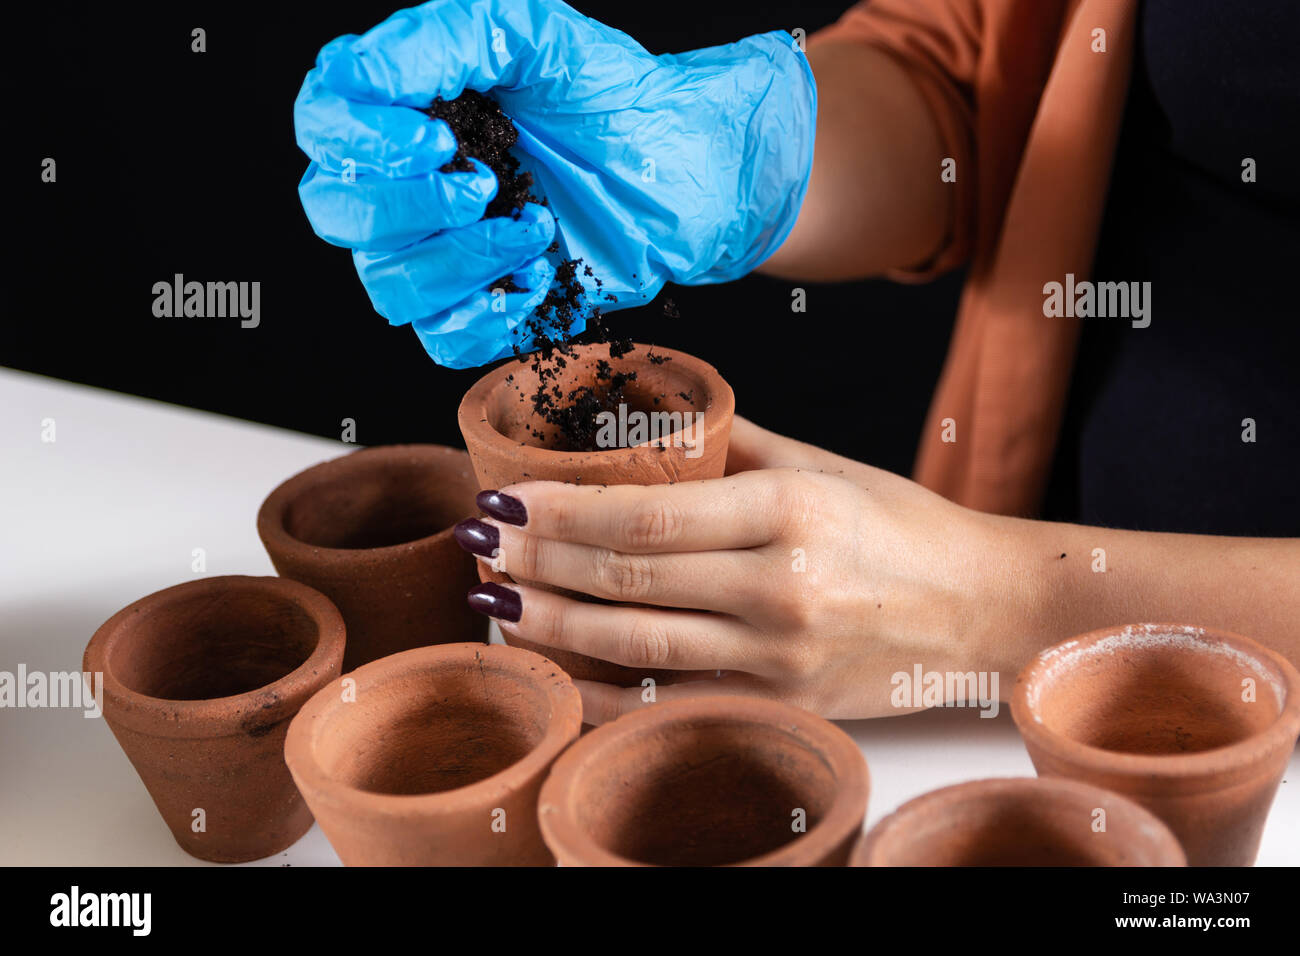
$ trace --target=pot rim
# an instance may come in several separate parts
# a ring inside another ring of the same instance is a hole
[[[586,460],[609,461],[618,457],[632,457],[644,453],[644,449],[665,444],[684,430],[679,429],[654,441],[632,446],[587,452],[560,451],[517,442],[500,433],[488,420],[488,402],[492,395],[506,385],[506,378],[518,361],[508,358],[477,380],[465,394],[458,409],[458,423],[466,445],[477,443],[482,454],[505,455],[555,456],[579,463]],[[652,348],[656,354],[670,358],[676,368],[684,369],[704,383],[707,389],[704,426],[704,441],[715,441],[721,431],[730,430],[735,408],[734,391],[713,365],[690,354],[646,343],[634,343],[634,351],[618,361],[638,367],[657,368],[645,357]],[[600,347],[598,343],[576,346],[580,354]]]
[[[415,548],[439,547],[453,536],[455,522],[430,535],[386,546],[369,548],[338,548],[310,544],[290,534],[285,526],[285,516],[290,504],[300,496],[327,480],[345,479],[359,470],[398,459],[407,460],[412,456],[426,457],[429,464],[440,470],[456,469],[465,472],[475,491],[477,484],[467,452],[462,449],[434,444],[396,444],[364,447],[318,463],[300,471],[282,482],[264,499],[257,514],[257,531],[267,551],[308,563],[320,563],[322,555],[337,560],[366,561],[408,553]]]
[[[1226,788],[1278,753],[1291,751],[1300,732],[1300,675],[1286,658],[1249,638],[1223,629],[1171,623],[1143,623],[1099,628],[1049,647],[1039,653],[1019,674],[1011,696],[1012,717],[1024,741],[1067,764],[1092,774],[1136,778],[1155,782],[1157,787],[1170,781],[1200,784],[1192,789],[1211,791]],[[1048,727],[1038,715],[1037,696],[1042,690],[1046,670],[1060,655],[1080,652],[1105,640],[1137,635],[1140,631],[1148,635],[1164,634],[1208,646],[1226,646],[1261,665],[1266,665],[1279,673],[1282,708],[1268,727],[1242,740],[1214,749],[1182,754],[1138,754],[1107,750],[1080,742]]]
[[[220,575],[185,582],[148,594],[116,612],[95,631],[83,654],[83,671],[103,673],[106,717],[111,703],[113,720],[149,736],[193,739],[232,736],[243,732],[243,722],[256,715],[260,724],[273,724],[290,717],[311,694],[326,673],[341,667],[345,642],[345,625],[339,610],[324,594],[302,583],[274,576]],[[285,600],[305,612],[317,628],[317,646],[299,666],[269,684],[236,695],[196,700],[175,700],[142,694],[121,683],[110,666],[111,655],[125,624],[140,614],[148,614],[176,600],[193,598],[209,593],[218,601],[237,590],[266,593]]]
[[[870,781],[867,763],[859,747],[845,731],[825,719],[794,706],[766,698],[732,695],[714,695],[654,703],[629,713],[586,734],[557,759],[541,790],[537,809],[544,839],[563,866],[564,858],[578,858],[587,866],[649,866],[617,854],[598,844],[576,821],[572,797],[577,781],[611,749],[620,749],[633,738],[668,731],[678,723],[705,721],[729,724],[755,724],[780,732],[803,748],[815,751],[833,772],[838,787],[826,815],[800,838],[774,850],[728,866],[808,866],[818,864],[832,848],[851,840],[861,830],[868,802]]]
[[[927,792],[905,802],[877,823],[858,840],[850,859],[850,866],[905,866],[883,856],[882,842],[887,839],[899,839],[920,822],[932,815],[943,817],[956,805],[973,801],[1004,802],[1013,797],[1026,797],[1057,801],[1075,799],[1094,806],[1102,799],[1118,805],[1138,823],[1142,833],[1149,838],[1161,866],[1186,866],[1186,855],[1177,837],[1161,819],[1130,797],[1089,783],[1062,777],[1025,777],[990,778],[958,783]]]
[[[569,677],[558,665],[541,655],[506,645],[455,643],[414,648],[377,659],[331,681],[312,696],[292,720],[285,741],[285,760],[300,789],[317,807],[325,804],[366,816],[409,818],[413,813],[426,818],[470,811],[522,789],[530,779],[537,777],[578,736],[582,722],[582,698]],[[345,705],[339,692],[343,678],[355,678],[357,691],[408,673],[435,670],[440,666],[464,664],[473,653],[524,684],[543,689],[550,708],[550,719],[542,739],[524,757],[493,774],[468,785],[435,793],[391,794],[362,790],[327,773],[316,758],[316,729]],[[553,669],[554,677],[540,677],[543,666]]]

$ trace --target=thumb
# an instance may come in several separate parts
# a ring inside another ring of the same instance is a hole
[[[726,474],[777,467],[778,449],[782,443],[795,444],[782,436],[761,427],[741,416],[735,415],[732,422],[726,465]]]
[[[818,471],[832,470],[838,465],[846,467],[855,463],[810,444],[775,433],[737,415],[733,420],[726,465],[726,474],[730,475],[743,471],[789,467]]]

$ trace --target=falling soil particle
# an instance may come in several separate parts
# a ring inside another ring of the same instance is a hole
[[[576,345],[590,343],[607,344],[610,359],[618,360],[635,350],[630,338],[614,335],[605,324],[600,306],[587,300],[587,290],[578,273],[590,279],[599,302],[617,302],[617,296],[603,290],[603,282],[582,259],[564,259],[556,267],[555,278],[545,296],[515,332],[514,354],[521,363],[530,363],[539,383],[528,399],[539,421],[555,430],[550,436],[542,427],[531,429],[532,436],[562,451],[597,451],[598,418],[603,411],[615,413],[627,400],[627,386],[636,379],[636,373],[615,371],[607,360],[599,362],[594,383],[564,391],[555,382],[576,354]],[[510,152],[518,141],[518,129],[492,98],[469,89],[453,100],[437,99],[422,113],[448,123],[459,143],[455,156],[441,168],[443,172],[472,171],[471,157],[487,165],[498,178],[499,192],[488,206],[483,218],[510,216],[517,219],[527,202],[547,202],[532,194],[533,176],[520,170],[520,161]],[[509,293],[529,292],[511,274],[496,280],[490,287]],[[676,318],[681,315],[672,299],[663,300],[663,315]],[[655,366],[670,361],[669,357],[650,354],[649,359]],[[585,316],[585,332],[574,333],[575,320]],[[547,249],[548,254],[560,251],[558,238]],[[531,351],[524,352],[523,344],[532,341]],[[691,396],[683,392],[680,396],[690,403]],[[652,398],[658,406],[663,395]]]

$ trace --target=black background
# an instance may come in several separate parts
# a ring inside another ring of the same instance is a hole
[[[292,103],[318,48],[338,34],[363,32],[398,8],[396,0],[270,4],[227,0],[163,6],[51,4],[28,9],[9,26],[10,111],[21,114],[25,134],[6,151],[21,201],[0,332],[0,364],[336,438],[343,418],[354,418],[360,444],[424,441],[461,445],[454,414],[460,397],[480,372],[443,370],[427,357],[411,329],[391,327],[372,310],[347,253],[314,237],[299,204],[295,188],[307,161],[293,142]],[[634,338],[692,352],[715,364],[736,390],[738,411],[763,425],[893,470],[908,473],[950,332],[960,278],[955,275],[922,287],[883,282],[807,285],[807,313],[791,314],[791,284],[755,276],[723,286],[667,289],[682,317],[668,320],[656,305],[614,313],[613,324]],[[769,29],[815,29],[837,18],[849,1],[789,3],[582,0],[580,10],[627,31],[655,53],[723,43]],[[261,281],[261,322],[256,329],[241,329],[238,319],[154,318],[152,286],[179,273],[199,281]],[[191,29],[207,30],[207,53],[191,53]],[[57,160],[57,183],[40,182],[43,158]]]

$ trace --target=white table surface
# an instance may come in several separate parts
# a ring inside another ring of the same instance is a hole
[[[77,671],[89,636],[115,611],[146,594],[193,578],[191,551],[205,548],[208,574],[274,574],[256,533],[255,514],[265,495],[283,479],[316,462],[345,453],[355,446],[0,368],[0,671]],[[179,849],[105,723],[74,710],[0,709],[0,865],[204,865]],[[986,777],[1034,774],[1006,707],[996,719],[981,719],[976,710],[948,708],[905,717],[840,723],[861,746],[872,775],[868,826],[910,798],[948,784]],[[1300,757],[1296,754],[1271,811],[1258,864],[1300,864]],[[338,865],[337,856],[316,826],[288,851],[253,865]],[[55,421],[55,442],[42,442],[44,419]]]

